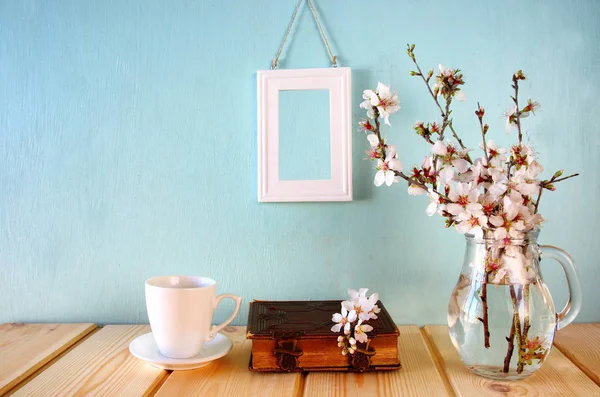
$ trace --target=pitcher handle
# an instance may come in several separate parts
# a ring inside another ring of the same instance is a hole
[[[221,300],[225,298],[229,298],[235,301],[235,308],[231,316],[225,321],[219,325],[215,325],[211,326],[207,339],[207,341],[213,340],[217,333],[229,324],[235,318],[239,311],[242,299],[241,297],[236,295],[230,294],[221,294],[215,298],[214,305],[213,303],[213,308],[216,308]]]
[[[558,261],[563,269],[567,282],[569,294],[568,300],[562,311],[556,314],[556,330],[560,330],[570,324],[576,317],[580,311],[583,297],[581,284],[573,258],[565,251],[557,247],[548,245],[540,245],[541,253],[541,259],[549,258]]]

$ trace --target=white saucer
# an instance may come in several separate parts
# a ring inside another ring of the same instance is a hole
[[[182,359],[169,358],[161,355],[154,338],[152,332],[139,336],[130,343],[129,348],[132,355],[140,359],[145,361],[158,368],[169,370],[189,370],[199,368],[209,364],[213,361],[228,354],[232,347],[232,342],[229,338],[219,332],[213,340],[204,343],[203,347],[200,353],[194,357]]]

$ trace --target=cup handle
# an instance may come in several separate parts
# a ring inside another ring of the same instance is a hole
[[[560,330],[570,324],[576,317],[580,311],[583,297],[582,289],[573,258],[565,251],[556,247],[548,245],[541,245],[541,259],[548,258],[556,260],[562,266],[567,282],[569,294],[568,300],[562,311],[556,314],[556,330]]]
[[[230,294],[222,294],[217,296],[212,307],[216,308],[221,300],[225,298],[229,298],[235,301],[236,305],[232,315],[225,321],[219,325],[212,325],[209,332],[208,336],[207,341],[213,340],[217,333],[229,324],[235,318],[239,311],[242,299],[241,297],[236,295]]]

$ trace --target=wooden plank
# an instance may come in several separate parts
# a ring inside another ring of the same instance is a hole
[[[151,331],[149,326],[141,326],[125,325],[117,326],[113,325],[104,327],[77,346],[29,382],[15,391],[14,396],[80,396],[84,395],[121,396],[142,396],[149,395],[164,378],[168,376],[168,372],[156,368],[132,356],[128,349],[129,344],[135,337]]]
[[[573,363],[566,358],[559,350],[553,349],[541,369],[530,377],[519,381],[498,381],[484,378],[470,373],[461,361],[450,340],[446,326],[425,326],[425,332],[430,340],[455,392],[459,396],[504,396],[511,395],[554,396],[600,396],[600,388]]]
[[[419,328],[415,326],[399,326],[400,334],[398,342],[400,359],[403,368],[398,371],[373,372],[361,374],[338,372],[310,373],[306,377],[304,393],[305,396],[402,396],[442,396],[453,395],[449,386],[435,364],[435,360]]]
[[[572,324],[556,333],[554,341],[556,347],[573,362],[597,384],[600,385],[600,324]]]
[[[33,324],[9,323],[0,325],[0,396],[8,391],[62,352],[69,348],[77,341],[96,328],[95,324],[88,323],[82,324]]]
[[[158,391],[156,396],[168,397],[175,396],[234,396],[238,397],[247,396],[300,396],[303,385],[303,376],[299,373],[284,374],[280,373],[255,373],[248,370],[251,347],[251,342],[245,339],[245,333],[246,327],[226,327],[223,333],[233,341],[232,351],[226,356],[205,367],[189,371],[174,371]]]

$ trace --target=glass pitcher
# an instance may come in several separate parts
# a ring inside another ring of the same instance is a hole
[[[461,359],[468,369],[476,374],[493,379],[510,380],[522,379],[529,376],[539,369],[551,350],[555,331],[565,327],[573,321],[581,308],[582,290],[573,259],[568,253],[556,247],[537,244],[539,228],[530,232],[521,240],[476,239],[471,235],[466,235],[466,251],[462,271],[450,299],[448,311],[448,321],[450,337]],[[551,258],[557,260],[564,269],[569,290],[569,301],[560,313],[556,313],[551,295],[543,281],[539,267],[540,259]]]

